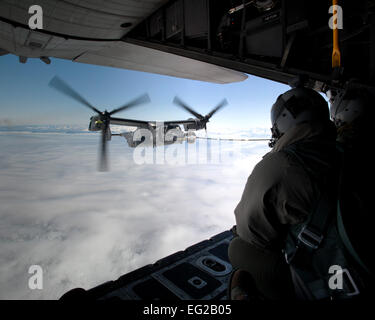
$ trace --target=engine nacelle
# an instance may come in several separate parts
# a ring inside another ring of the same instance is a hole
[[[102,130],[103,125],[103,121],[100,120],[100,116],[92,116],[90,119],[89,127],[89,131],[98,131]]]
[[[184,124],[184,129],[185,131],[192,130],[200,130],[205,128],[204,124],[200,121],[195,119],[187,119],[190,120],[195,121],[195,123],[189,124]]]

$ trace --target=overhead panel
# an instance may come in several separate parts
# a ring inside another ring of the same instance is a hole
[[[182,6],[183,2],[182,0],[177,0],[170,5],[166,7],[166,39],[176,36],[180,34],[182,30],[183,24]]]
[[[189,38],[207,37],[208,33],[208,5],[209,0],[191,0],[187,1],[184,1],[184,8],[185,20],[184,24],[185,28],[185,36]]]
[[[0,16],[24,25],[26,26],[31,15],[28,12],[30,6],[37,4],[43,9],[43,28],[49,31],[72,36],[87,38],[110,39],[119,39],[123,36],[142,20],[163,4],[166,0],[150,0],[144,1],[124,0],[120,1],[86,0],[25,0],[21,1],[9,0],[2,0],[0,3]],[[132,25],[128,27],[121,27],[125,23],[131,23]]]
[[[193,38],[207,33],[207,23],[194,25],[184,23],[183,14],[184,5],[189,19],[193,16],[194,7],[201,13],[200,18],[207,20],[206,2],[196,1],[191,2],[179,0],[170,3],[164,0],[125,0],[121,1],[87,0],[38,0],[37,4],[43,8],[43,30],[31,30],[28,26],[28,21],[31,16],[28,12],[29,7],[35,4],[34,0],[17,1],[13,0],[1,0],[0,5],[0,56],[9,52],[21,57],[25,62],[27,58],[38,58],[51,57],[67,59],[77,62],[135,70],[177,77],[217,83],[228,83],[241,81],[247,78],[245,74],[208,63],[146,47],[136,44],[124,43],[123,38],[132,28],[142,21],[146,19],[150,22],[148,30],[150,35],[170,39],[180,38],[185,27],[188,35]],[[168,22],[163,20],[167,12]]]

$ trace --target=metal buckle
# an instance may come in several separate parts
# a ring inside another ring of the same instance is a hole
[[[298,238],[298,240],[305,244],[307,246],[313,249],[317,249],[321,243],[324,237],[323,235],[316,233],[310,230],[306,224],[302,229],[297,238]]]
[[[344,268],[346,269],[342,269],[342,273],[343,275],[346,274],[347,278],[348,278],[353,289],[353,291],[351,292],[346,293],[347,296],[354,296],[360,294],[360,291],[357,286],[348,269]]]

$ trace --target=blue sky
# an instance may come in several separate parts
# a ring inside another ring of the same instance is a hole
[[[29,59],[25,65],[20,63],[15,55],[0,56],[0,121],[10,120],[12,124],[20,125],[27,124],[62,124],[87,125],[92,112],[79,104],[48,87],[48,83],[56,74],[66,81],[89,101],[99,109],[106,109],[110,110],[123,104],[146,92],[151,96],[151,103],[120,113],[119,117],[147,120],[172,120],[185,119],[191,116],[171,103],[176,94],[201,114],[206,114],[225,97],[229,104],[211,119],[215,126],[226,128],[241,129],[270,126],[269,113],[272,104],[280,93],[286,91],[290,87],[278,83],[251,76],[244,82],[222,85],[202,82],[121,69],[82,64],[60,59],[52,59],[51,65],[46,65],[38,59]]]

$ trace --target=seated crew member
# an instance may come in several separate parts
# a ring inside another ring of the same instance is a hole
[[[373,159],[369,152],[369,139],[371,139],[374,109],[372,104],[374,103],[374,93],[360,86],[349,86],[348,88],[339,92],[332,98],[330,110],[331,116],[337,128],[337,140],[342,151],[342,163],[339,200],[343,224],[347,237],[351,243],[350,254],[354,252],[356,257],[360,258],[359,265],[359,269],[366,268],[362,272],[367,284],[365,290],[370,294],[369,285],[374,282],[373,277],[367,275],[368,273],[373,274],[375,269],[372,253],[373,241],[371,237],[375,220],[373,213],[373,188],[371,187],[373,183],[374,170]]]
[[[229,246],[228,253],[234,270],[229,286],[229,299],[253,299],[274,300],[295,298],[295,291],[289,266],[286,262],[283,251],[289,230],[307,220],[322,193],[328,188],[328,184],[335,179],[332,174],[337,155],[335,143],[336,135],[334,124],[330,121],[328,104],[322,96],[314,90],[305,88],[294,88],[279,96],[271,110],[272,133],[271,152],[267,153],[256,166],[248,179],[241,199],[235,210],[236,225],[234,229],[235,235]]]

